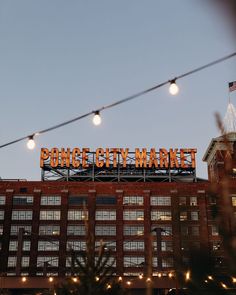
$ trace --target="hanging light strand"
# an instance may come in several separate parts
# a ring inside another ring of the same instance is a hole
[[[104,106],[96,110],[96,111],[97,112],[91,111],[82,115],[76,117],[67,121],[58,124],[53,126],[33,133],[35,136],[35,134],[40,135],[62,127],[80,120],[87,117],[91,115],[96,115],[96,112],[100,113],[104,110],[115,107],[119,105],[135,99],[146,94],[164,86],[172,83],[174,81],[175,83],[177,79],[180,79],[213,66],[229,59],[236,56],[236,52],[235,52],[228,55],[211,62],[200,67],[199,67],[168,80],[158,84],[145,90],[138,92],[125,98]],[[28,138],[33,135],[29,135],[22,137],[4,144],[0,145],[0,148],[2,148],[19,142],[28,139]],[[177,87],[176,83],[175,84]]]

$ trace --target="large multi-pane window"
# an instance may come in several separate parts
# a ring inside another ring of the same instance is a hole
[[[32,216],[33,214],[32,210],[13,210],[12,213],[12,220],[32,220]]]
[[[96,212],[95,219],[98,220],[116,220],[116,210],[110,210],[106,209],[108,210],[96,210]]]
[[[156,225],[153,224],[151,228],[152,230],[152,234],[155,235],[156,235],[155,229],[158,228],[162,229],[161,230],[161,235],[164,236],[171,236],[172,234],[172,226],[170,225],[165,225],[161,224],[161,225],[156,224]]]
[[[161,251],[173,251],[173,248],[172,241],[161,241]],[[153,250],[156,251],[157,251],[157,241],[154,241],[153,244]]]
[[[13,205],[32,205],[33,203],[33,196],[19,196],[15,195],[14,197],[13,195]]]
[[[232,206],[236,206],[236,196],[232,196]]]
[[[60,235],[60,226],[58,225],[40,225],[39,228],[39,235]]]
[[[173,258],[171,257],[165,257],[167,258],[163,258],[162,261],[162,267],[165,268],[169,268],[174,266]]]
[[[6,197],[1,195],[0,198],[0,205],[5,205]]]
[[[141,235],[139,236],[144,235],[144,226],[134,225],[125,225],[123,229],[123,234],[126,236]]]
[[[11,267],[16,267],[16,262],[17,260],[16,256],[8,256],[8,265],[6,266]]]
[[[190,215],[191,213],[191,220],[197,221],[199,219],[199,215],[198,211],[191,211]]]
[[[68,210],[68,220],[87,220],[88,218],[88,212],[87,210],[77,209],[72,209]]]
[[[86,241],[76,240],[68,240],[67,243],[67,249],[68,251],[73,249],[73,250],[77,251],[86,250]]]
[[[9,251],[17,251],[18,247],[18,241],[16,240],[11,240],[9,244]],[[25,241],[23,241],[23,248],[22,246],[23,251],[30,251],[31,242],[27,240]]]
[[[126,220],[138,220],[136,221],[144,220],[144,211],[142,210],[124,210],[123,213],[123,219]]]
[[[4,210],[0,210],[0,220],[4,220]]]
[[[96,249],[100,249],[101,245],[104,245],[105,250],[108,249],[114,251],[116,250],[116,241],[104,240],[106,241],[95,241],[95,247]]]
[[[49,266],[58,267],[59,260],[58,256],[38,256],[37,259],[37,267],[43,267],[45,262],[47,262],[51,265]]]
[[[84,225],[76,225],[70,224],[72,225],[68,225],[67,228],[67,235],[70,236],[84,236],[86,234],[85,227]]]
[[[60,220],[60,212],[61,214],[60,210],[40,210],[40,220]]]
[[[72,265],[72,263],[71,256],[67,256],[66,259],[66,267],[71,267]],[[76,259],[77,260],[83,265],[85,264],[85,263],[84,259],[80,256],[77,256]],[[75,263],[76,265],[76,262]]]
[[[144,256],[124,256],[123,260],[124,262],[124,267],[142,267],[145,262],[145,260]]]
[[[109,257],[105,264],[105,267],[112,267],[110,266],[115,267],[116,265],[116,261],[115,257]],[[101,261],[102,264],[104,262],[106,258],[104,256]],[[98,261],[99,257],[96,256],[95,259],[95,261]]]
[[[123,244],[123,249],[126,251],[144,251],[144,241],[124,241]]]
[[[45,195],[43,196],[41,196],[41,205],[51,205],[55,206],[59,205],[57,206],[61,205],[61,196],[55,195],[49,195],[51,196],[47,195],[47,196]]]
[[[29,267],[30,257],[28,256],[23,256],[21,260],[21,266],[24,267]]]
[[[171,221],[172,217],[171,212],[170,210],[152,210],[151,213],[151,220]]]
[[[85,196],[69,196],[68,200],[68,204],[71,205],[82,205],[87,204],[87,197]]]
[[[97,196],[96,199],[96,204],[99,205],[114,205],[118,202],[117,201],[116,197],[112,196]]]
[[[126,205],[143,205],[144,199],[143,201],[143,196],[124,196],[123,199],[123,204]]]
[[[56,240],[50,241],[41,240],[41,242],[39,239],[38,244],[38,251],[58,251],[59,249],[59,241]]]
[[[151,200],[150,201],[151,205],[156,206],[171,206],[171,197],[169,196],[151,196]]]
[[[116,226],[112,225],[96,225],[95,228],[95,235],[98,236],[112,236],[116,235]]]
[[[27,235],[31,234],[31,232],[32,226],[30,225],[21,225],[19,224],[15,225],[17,224],[13,225],[15,224],[11,225],[11,228],[10,235],[18,235],[20,227],[21,228],[25,229],[24,230],[24,234],[26,235],[29,234]]]
[[[190,206],[197,206],[197,197],[195,196],[191,197],[190,198]]]

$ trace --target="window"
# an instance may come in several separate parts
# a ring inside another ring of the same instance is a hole
[[[86,242],[84,241],[72,240],[68,240],[67,243],[67,251],[70,251],[72,249],[77,251],[86,250]]]
[[[57,206],[61,205],[61,196],[55,195],[53,196],[41,196],[41,205],[44,205],[42,206],[47,205],[59,205]]]
[[[171,221],[172,218],[171,211],[167,210],[169,211],[152,210],[151,213],[151,220],[156,220]]]
[[[13,205],[32,205],[33,203],[33,196],[13,196]]]
[[[142,256],[124,256],[124,267],[142,267],[145,262],[145,258]]]
[[[23,228],[25,233],[25,235],[27,235],[31,234],[31,227],[32,229],[31,225],[19,225],[21,224],[13,225],[15,224],[11,225],[11,228],[10,235],[18,235],[20,227],[21,228]]]
[[[193,237],[194,236],[199,236],[199,226],[192,226],[191,229]]]
[[[212,196],[209,198],[209,201],[210,205],[216,205],[217,201],[216,197]]]
[[[99,205],[114,205],[118,202],[117,201],[116,197],[110,197],[112,196],[107,197],[103,196],[100,196],[96,197],[96,204]]]
[[[197,206],[197,197],[190,197],[190,206]]]
[[[60,235],[60,226],[58,225],[40,225],[39,228],[39,235]]]
[[[106,241],[102,241],[102,244],[104,244],[105,251],[107,249],[115,251],[116,249],[116,241],[104,240]],[[100,249],[101,245],[101,241],[96,241],[95,243],[95,247],[97,250]]]
[[[152,196],[151,199],[151,205],[156,206],[171,206],[171,197],[169,196]]]
[[[144,211],[142,210],[124,210],[123,213],[123,219],[126,220],[135,220],[140,221],[144,220]]]
[[[83,225],[68,225],[67,228],[67,235],[78,236],[84,236],[85,234],[85,226]]]
[[[105,267],[111,267],[109,266],[115,267],[116,265],[116,261],[115,257],[109,257],[107,261],[106,262]],[[103,257],[101,262],[103,263],[104,262],[106,258],[104,257]],[[98,261],[99,257],[95,257],[95,261]]]
[[[4,220],[4,210],[0,210],[0,220]]]
[[[197,221],[199,218],[199,213],[196,211],[192,211],[191,214],[191,220]]]
[[[221,248],[221,242],[219,241],[213,241],[212,244],[212,250],[215,251],[219,251]]]
[[[58,267],[58,264],[59,260],[58,256],[38,256],[37,259],[37,267],[42,267],[44,266],[44,262],[48,262],[50,265],[51,266]]]
[[[144,241],[124,241],[123,244],[123,249],[126,251],[144,251]]]
[[[68,203],[70,205],[82,205],[87,204],[87,197],[83,196],[69,196]]]
[[[185,236],[188,235],[188,226],[184,225],[181,225],[180,229],[181,231],[181,235]]]
[[[152,225],[151,230],[152,228],[152,234],[156,236],[156,232],[153,230],[156,228],[161,228],[161,235],[164,236],[171,236],[172,234],[172,226],[168,225],[164,225],[160,224],[162,225],[155,224],[157,225]]]
[[[88,211],[86,210],[82,210],[70,209],[72,210],[68,210],[68,220],[88,220]]]
[[[54,240],[50,241],[52,240],[48,241],[38,241],[38,251],[58,251],[59,249],[59,241]]]
[[[232,196],[232,206],[236,206],[236,196]]]
[[[116,210],[96,210],[96,215],[95,219],[98,220],[116,220]]]
[[[4,196],[0,196],[0,205],[5,205],[6,197]]]
[[[30,257],[28,256],[23,256],[21,262],[21,266],[24,267],[29,267],[29,265]]]
[[[32,216],[33,214],[32,210],[13,210],[12,213],[12,220],[32,220]]]
[[[9,244],[9,251],[17,251],[18,247],[18,241],[16,240],[11,240]],[[29,241],[23,241],[23,248],[22,246],[23,251],[30,251],[31,242]]]
[[[189,241],[188,240],[186,241],[187,240],[182,240],[181,243],[181,250],[184,251],[189,251]]]
[[[218,236],[219,234],[218,227],[216,225],[212,225],[211,228],[211,234],[214,236]]]
[[[174,266],[173,262],[173,258],[171,257],[166,257],[168,258],[163,258],[162,261],[162,267],[165,268],[170,268]]]
[[[4,225],[0,224],[0,235],[3,235],[3,226]]]
[[[70,269],[72,265],[71,256],[67,256],[66,259],[66,267],[70,267]],[[81,256],[77,256],[77,258],[75,259],[79,260],[79,261],[83,266],[85,264],[84,260]],[[76,261],[75,264],[76,265],[77,265]]]
[[[181,211],[180,214],[180,221],[186,221],[187,219],[187,211]]]
[[[123,199],[123,205],[143,205],[143,196],[124,196]]]
[[[95,226],[95,235],[98,236],[112,236],[116,235],[116,226],[106,225],[99,225]]]
[[[40,210],[40,220],[60,220],[60,210]]]
[[[179,197],[179,205],[186,205],[186,197]]]
[[[16,256],[9,256],[8,259],[8,265],[6,266],[11,267],[16,267],[16,260],[17,262]]]
[[[144,235],[144,226],[127,225],[126,225],[125,225],[123,230],[123,234],[126,236],[140,235],[140,236]]]
[[[199,251],[200,247],[200,242],[198,241],[192,241],[192,245],[191,245],[193,249],[198,249]]]
[[[172,241],[161,241],[161,251],[173,251]],[[154,241],[153,244],[153,250],[156,251],[157,251],[157,241]]]

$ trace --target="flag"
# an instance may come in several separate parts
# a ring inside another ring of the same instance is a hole
[[[236,81],[232,82],[230,82],[229,85],[229,91],[231,92],[235,90],[236,90]]]

